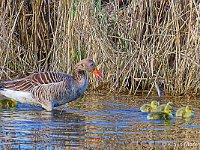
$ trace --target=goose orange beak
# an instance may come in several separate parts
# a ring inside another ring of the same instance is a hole
[[[96,67],[93,72],[93,74],[100,78],[101,79],[103,79],[103,76],[102,75]]]

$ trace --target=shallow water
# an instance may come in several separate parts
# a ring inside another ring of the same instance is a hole
[[[148,113],[143,113],[139,111],[139,107],[143,104],[151,101],[153,99],[143,99],[138,97],[126,96],[111,96],[103,95],[87,94],[80,100],[75,101],[67,105],[61,110],[55,110],[52,112],[48,112],[38,107],[22,104],[18,104],[18,108],[15,110],[0,110],[0,149],[51,149],[49,150],[71,149],[149,149],[153,148],[158,149],[178,149],[182,148],[187,149],[200,149],[200,99],[165,98],[152,98],[160,101],[160,103],[167,103],[169,100],[174,102],[175,106],[174,110],[176,110],[178,106],[184,106],[189,103],[194,107],[195,114],[195,118],[188,120],[177,118],[175,118],[169,121],[156,120],[152,121],[146,119]]]

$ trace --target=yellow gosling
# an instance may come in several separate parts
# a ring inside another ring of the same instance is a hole
[[[183,107],[179,108],[176,112],[176,117],[182,117],[183,112],[185,111],[185,107]]]
[[[1,99],[0,102],[0,108],[3,109],[12,108],[16,108],[17,104],[17,103],[14,99],[10,98],[4,98],[6,99]]]
[[[168,102],[167,104],[163,104],[157,107],[157,111],[164,111],[165,107],[168,105],[172,107],[173,106],[173,102]]]
[[[152,112],[157,109],[158,103],[157,101],[152,101],[151,104],[144,104],[144,105],[140,107],[141,112]]]
[[[188,105],[186,107],[182,107],[177,110],[176,113],[176,117],[189,118],[193,118],[194,116],[194,112],[192,110],[192,106]]]
[[[166,105],[165,109],[163,110],[165,111],[151,112],[152,113],[148,114],[147,119],[150,120],[160,120],[158,119],[168,120],[173,118],[172,111],[172,107],[170,105]]]

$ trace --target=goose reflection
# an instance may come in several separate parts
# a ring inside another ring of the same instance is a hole
[[[51,112],[43,111],[20,111],[16,112],[8,111],[0,112],[0,127],[2,132],[0,132],[0,140],[2,141],[2,145],[6,145],[6,147],[12,149],[20,148],[25,149],[35,149],[33,148],[42,149],[64,149],[69,146],[70,147],[81,147],[84,142],[86,131],[85,126],[85,116],[83,115],[72,113],[68,113],[64,111],[55,110]]]

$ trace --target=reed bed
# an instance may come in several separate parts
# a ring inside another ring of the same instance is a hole
[[[24,76],[34,72],[45,71],[63,71],[69,73],[73,72],[73,64],[86,57],[91,57],[98,64],[98,68],[104,73],[104,82],[94,79],[89,75],[90,88],[118,92],[127,92],[131,94],[137,94],[138,91],[146,91],[150,94],[156,91],[160,94],[164,93],[171,95],[196,95],[200,93],[200,4],[198,0],[189,1],[189,0],[178,1],[172,0],[153,0],[123,1],[117,0],[113,1],[93,0],[89,1],[67,0],[39,0],[35,1],[21,0],[2,0],[0,4],[0,64],[1,68],[0,79],[3,80],[12,79]]]

